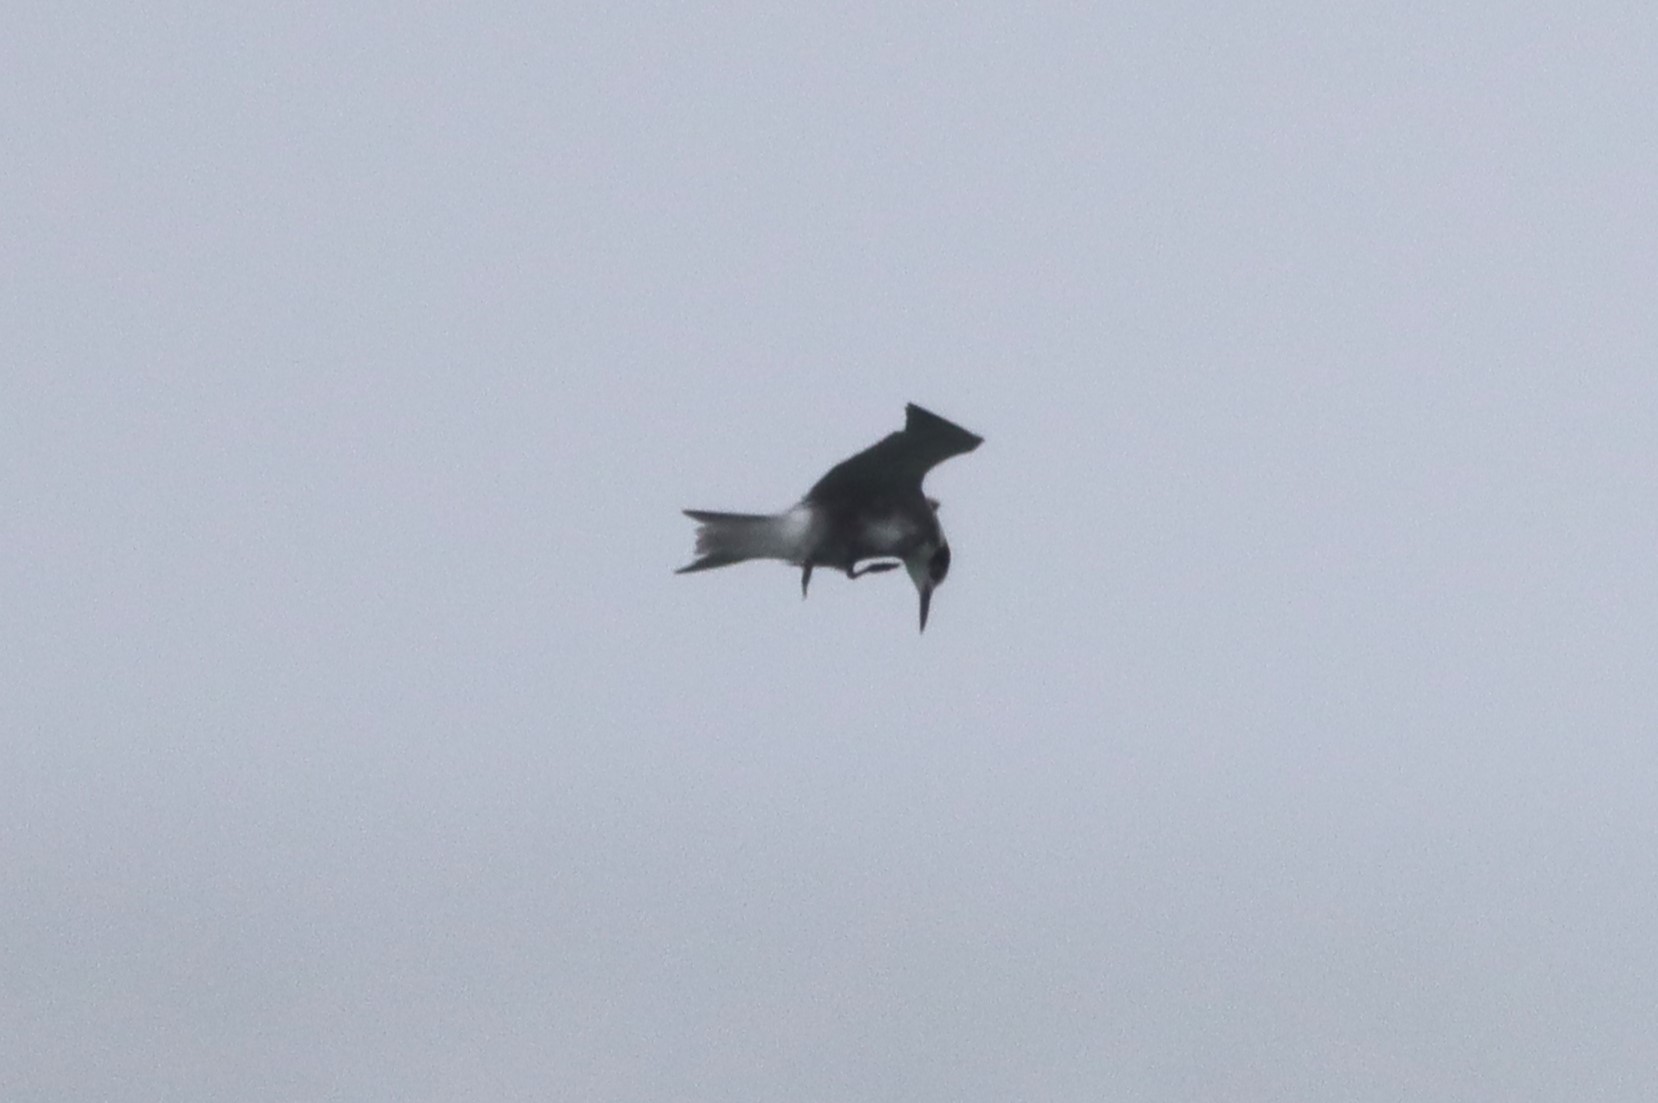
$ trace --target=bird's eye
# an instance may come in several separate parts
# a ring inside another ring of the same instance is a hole
[[[932,582],[936,584],[944,580],[949,570],[951,559],[950,550],[948,544],[942,544],[934,553],[929,561],[929,576]]]

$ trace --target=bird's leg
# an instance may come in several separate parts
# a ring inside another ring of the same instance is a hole
[[[802,574],[802,593],[803,601],[806,597],[809,583],[813,569],[813,564],[808,562],[803,565]]]
[[[847,573],[851,580],[866,574],[885,572],[896,568],[900,563],[888,561],[874,562],[861,569],[854,567],[848,568]]]

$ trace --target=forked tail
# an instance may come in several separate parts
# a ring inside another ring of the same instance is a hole
[[[675,573],[688,573],[727,565],[751,559],[770,558],[793,562],[801,561],[806,527],[805,518],[793,511],[779,515],[757,515],[685,510],[686,515],[699,523],[695,547],[697,559]]]

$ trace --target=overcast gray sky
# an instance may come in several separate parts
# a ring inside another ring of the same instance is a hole
[[[0,35],[0,726],[0,1097],[20,1101],[593,1101],[1650,1100],[1658,1097],[1658,442],[1658,14],[1647,4],[1180,4],[852,6],[825,13],[765,5],[25,4]],[[813,585],[772,563],[679,578],[693,535],[679,508],[783,509],[834,462],[898,427],[915,400],[987,438],[929,478],[956,555],[923,637],[903,573]]]

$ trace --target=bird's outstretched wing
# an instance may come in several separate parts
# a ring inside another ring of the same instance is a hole
[[[936,465],[953,456],[970,452],[981,444],[983,438],[915,404],[906,405],[905,429],[890,434],[874,445],[837,464],[812,487],[805,498],[820,501],[846,496],[886,492],[919,492],[922,479]]]

